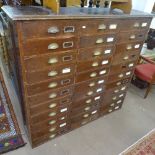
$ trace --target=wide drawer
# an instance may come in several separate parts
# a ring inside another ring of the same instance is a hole
[[[60,52],[65,51],[72,50],[77,48],[77,44],[78,44],[77,38],[73,37],[63,38],[65,37],[58,37],[54,38],[50,37],[52,38],[46,38],[34,39],[28,40],[23,43],[23,46],[24,56],[29,56],[43,54],[47,54],[57,52],[57,53]]]
[[[81,48],[85,48],[88,47],[89,44],[89,47],[97,46],[108,45],[113,45],[115,42],[117,38],[116,39],[116,34],[112,33],[112,34],[96,35],[92,36],[94,37],[90,36],[85,36],[80,38],[80,43],[79,43]]]
[[[62,36],[77,35],[78,29],[78,25],[76,20],[46,20],[46,22],[44,21],[34,21],[36,22],[30,21],[24,21],[22,24],[22,34],[25,39],[37,38],[44,37],[53,37]]]
[[[46,91],[52,90],[56,88],[60,88],[68,86],[74,84],[74,77],[75,79],[74,75],[66,75],[68,76],[64,76],[59,78],[48,80],[44,82],[36,83],[37,84],[26,85],[27,92],[28,96],[34,95],[40,93],[42,93]]]
[[[50,69],[49,68],[44,70],[31,72],[26,72],[26,83],[29,84],[33,84],[41,82],[48,80],[52,80],[53,78],[53,80],[59,77],[59,78],[67,75],[73,75],[75,72],[75,64],[65,64],[67,65],[56,66],[55,68],[55,66]]]
[[[36,55],[29,57],[25,58],[24,60],[25,70],[28,72],[36,71],[45,69],[46,68],[50,68],[54,67],[58,65],[68,64],[76,62],[76,51],[67,51],[65,52],[61,52],[48,54],[42,55]]]
[[[93,60],[99,58],[104,58],[102,59],[112,56],[113,52],[114,54],[115,47],[112,45],[105,45],[105,46],[89,48],[80,49],[78,54],[77,57],[77,61],[82,61]]]

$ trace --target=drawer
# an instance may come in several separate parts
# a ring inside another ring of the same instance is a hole
[[[134,70],[129,70],[127,71],[122,72],[115,74],[114,74],[110,76],[109,75],[108,82],[108,83],[111,82],[113,82],[127,78],[128,78],[132,77],[133,71]]]
[[[30,57],[25,58],[24,60],[25,70],[28,72],[36,71],[45,69],[54,67],[55,66],[65,64],[63,65],[68,64],[76,62],[76,51],[68,51],[64,52],[54,53],[42,55],[34,55]]]
[[[27,102],[31,105],[35,104],[36,106],[36,102],[38,104],[40,104],[44,102],[52,101],[58,98],[64,97],[70,95],[74,94],[73,93],[73,89],[74,90],[72,86],[68,86],[70,87],[64,87],[60,89],[53,90],[45,92],[40,94],[27,97]]]
[[[77,48],[77,44],[78,44],[77,38],[73,37],[71,37],[65,38],[61,36],[62,37],[46,38],[34,39],[28,40],[23,43],[23,48],[24,56],[29,56],[43,54],[48,54],[56,52],[58,53],[59,52],[65,51],[72,50]]]
[[[74,20],[46,20],[46,22],[44,21],[34,21],[36,22],[30,21],[24,21],[22,24],[22,35],[23,35],[25,39],[37,38],[44,37],[51,37],[64,36],[77,35],[78,31],[78,26],[77,24],[78,22]]]
[[[104,46],[92,48],[88,48],[80,49],[78,54],[77,57],[77,61],[82,61],[93,60],[99,58],[104,58],[102,59],[112,56],[113,52],[114,54],[115,47],[110,45],[106,45]]]
[[[87,48],[89,44],[89,47],[97,46],[101,46],[106,44],[107,45],[113,45],[115,43],[116,39],[116,34],[112,33],[113,34],[98,35],[94,35],[93,37],[91,36],[85,36],[80,38],[80,43],[79,43],[81,48]]]
[[[110,66],[110,65],[112,58],[103,58],[105,59],[101,58],[103,59],[98,59],[87,61],[79,62],[77,65],[77,72],[81,72],[85,71],[99,68],[104,67]]]
[[[93,71],[88,71],[84,73],[80,73],[76,75],[76,83],[79,82],[85,81],[88,80],[94,79],[98,77],[104,77],[102,78],[106,77],[109,72],[109,68],[100,68],[102,69],[97,69]]]
[[[121,23],[120,22],[118,19],[114,19],[110,20],[107,18],[108,19],[104,18],[106,19],[102,19],[96,20],[98,19],[89,20],[85,20],[80,22],[80,27],[79,31],[81,36],[88,35],[100,34],[104,34],[108,32],[117,32],[119,31],[119,27]]]
[[[62,77],[66,76],[67,75],[73,75],[75,72],[75,64],[66,64],[68,65],[63,65],[55,67],[55,66],[50,69],[43,70],[39,71],[31,72],[26,72],[26,80],[27,84],[33,84],[41,82],[48,80],[53,80],[59,77],[59,78]]]
[[[44,82],[36,83],[37,84],[26,85],[27,91],[28,96],[34,95],[40,93],[42,93],[46,91],[52,90],[58,88],[60,88],[72,85],[73,83],[74,85],[74,75],[66,75],[68,76],[64,76],[60,78],[48,80]]]
[[[146,39],[147,31],[129,31],[127,32],[120,32],[117,37],[118,37],[117,42],[118,43],[130,42],[139,41],[144,41]]]
[[[109,76],[113,74],[118,73],[122,71],[123,72],[127,70],[134,69],[137,63],[137,61],[131,61],[129,62],[115,65],[112,65],[110,69]]]

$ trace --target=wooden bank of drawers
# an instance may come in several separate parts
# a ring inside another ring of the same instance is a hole
[[[42,10],[43,14],[37,17],[29,18],[22,13],[19,18],[24,17],[20,20],[9,18],[10,22],[14,29],[10,31],[13,39],[13,41],[11,49],[15,49],[15,59],[10,62],[18,62],[13,64],[16,69],[16,74],[19,90],[22,100],[23,109],[25,113],[24,118],[25,119],[32,147],[36,146],[86,124],[102,116],[113,112],[121,108],[127,92],[128,86],[138,60],[139,55],[149,27],[152,17],[143,15],[111,15],[107,14],[101,15],[104,10],[101,10],[100,15],[91,13],[88,15],[84,11],[75,14],[69,11],[70,15],[66,14],[62,16],[58,14],[45,16],[46,12]],[[35,16],[34,10],[25,11]],[[21,11],[16,8],[18,13]]]

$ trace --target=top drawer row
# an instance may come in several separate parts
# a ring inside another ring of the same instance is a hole
[[[134,30],[143,30],[148,29],[151,21],[151,18],[131,18],[129,19],[103,19],[79,20],[58,20],[38,21],[26,21],[22,23],[23,32],[23,37],[26,38],[34,38],[45,37],[49,36],[53,37],[61,35],[67,35],[71,36],[76,35],[79,33],[80,36],[84,35],[101,34],[109,32],[118,32],[119,30],[123,31]]]

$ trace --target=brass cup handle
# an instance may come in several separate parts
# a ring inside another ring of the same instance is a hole
[[[48,29],[48,33],[51,34],[55,34],[59,32],[59,31],[58,27],[54,26],[49,28]]]
[[[48,45],[48,50],[54,50],[59,48],[59,45],[56,43],[52,43]]]
[[[96,44],[102,44],[104,42],[103,38],[99,38],[96,40]]]
[[[51,109],[57,106],[57,104],[55,103],[53,103],[49,105],[50,110]]]
[[[90,74],[91,79],[92,78],[97,76],[97,74],[98,73],[94,72]]]
[[[58,59],[56,58],[50,58],[48,62],[50,64],[54,64],[58,62]]]
[[[51,93],[49,96],[50,99],[56,98],[57,96],[57,94],[55,93]]]
[[[96,67],[100,65],[99,64],[98,62],[93,62],[92,65],[92,67]]]
[[[57,75],[59,73],[56,71],[52,71],[48,73],[49,78],[50,77],[53,77]]]
[[[51,112],[51,114],[50,112],[48,116],[51,117],[55,116],[56,114],[56,112]]]
[[[56,136],[56,134],[52,134],[52,136],[51,134],[49,138],[52,139]]]
[[[101,52],[100,51],[96,51],[92,54],[95,56],[97,56],[101,55]]]
[[[88,114],[84,114],[83,117],[86,118],[90,115]]]
[[[54,128],[50,128],[49,131],[50,132],[52,132],[56,130],[56,127],[52,127]]]
[[[91,103],[92,101],[93,100],[90,99],[86,100],[86,103]]]
[[[49,122],[49,125],[52,125],[56,123],[56,120],[53,120]]]
[[[49,84],[48,88],[53,88],[57,87],[58,83],[57,82],[53,82]]]

